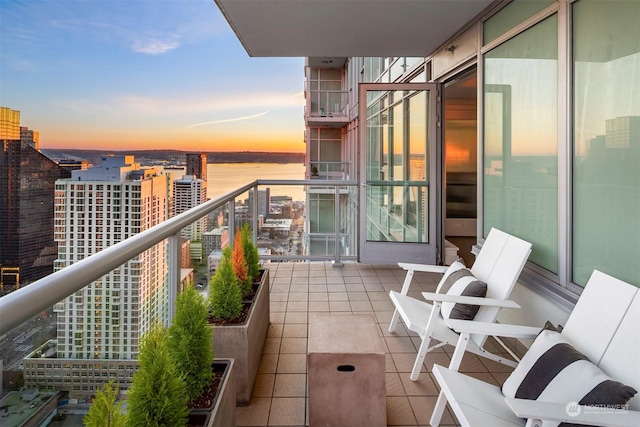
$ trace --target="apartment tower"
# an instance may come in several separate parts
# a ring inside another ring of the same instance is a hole
[[[199,178],[193,175],[184,175],[181,179],[175,180],[173,184],[173,195],[174,199],[173,208],[173,216],[178,215],[194,207],[199,205],[207,200],[207,181]],[[190,225],[182,230],[182,237],[189,240],[198,241],[202,241],[202,234],[206,229],[206,216]]]
[[[59,270],[162,222],[168,218],[168,176],[158,174],[155,169],[141,169],[132,156],[104,156],[100,165],[86,170],[73,170],[71,179],[57,181],[55,195],[55,238],[59,245],[59,254],[55,267]],[[58,358],[81,359],[136,359],[138,352],[138,340],[155,320],[165,324],[168,320],[167,255],[164,241],[142,253],[66,299],[54,308],[58,313]]]

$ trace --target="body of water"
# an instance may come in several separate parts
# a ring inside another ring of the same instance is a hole
[[[207,167],[207,194],[210,199],[217,197],[259,179],[290,180],[304,180],[305,166],[301,163],[288,163],[284,164],[268,163],[209,163]],[[270,186],[270,192],[272,196],[290,196],[294,200],[305,200],[304,186]],[[177,169],[165,170],[174,174],[174,180],[182,177],[184,170]],[[260,187],[261,191],[267,187]]]

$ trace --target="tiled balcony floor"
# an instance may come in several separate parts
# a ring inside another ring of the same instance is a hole
[[[236,408],[236,426],[308,426],[306,358],[309,312],[372,313],[375,317],[386,345],[387,425],[392,426],[427,426],[439,390],[430,371],[433,363],[448,366],[453,347],[447,346],[427,355],[422,374],[417,382],[410,381],[409,376],[420,341],[416,334],[408,332],[401,323],[395,333],[388,333],[388,327],[394,308],[387,295],[390,290],[400,291],[405,272],[396,266],[384,266],[353,263],[345,263],[344,267],[334,268],[331,263],[313,262],[309,263],[274,263],[266,264],[270,271],[270,299],[271,321],[250,405]],[[511,368],[468,353],[463,360],[460,370],[488,382],[502,384]],[[439,278],[438,274],[416,273],[411,292],[418,296],[425,291],[434,291]],[[456,420],[447,409],[441,425],[456,425]]]

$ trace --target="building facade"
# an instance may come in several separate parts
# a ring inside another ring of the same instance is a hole
[[[186,170],[185,174],[194,176],[206,182],[207,180],[207,155],[203,153],[186,153]]]
[[[20,127],[20,138],[22,142],[33,148],[38,151],[40,151],[40,139],[39,132],[30,129],[26,127]]]
[[[207,182],[193,175],[185,175],[180,179],[173,181],[173,217],[180,214],[207,201]],[[182,230],[182,237],[189,240],[198,241],[202,241],[202,233],[207,230],[207,218],[204,217],[193,223],[195,224]]]
[[[2,125],[2,151],[0,155],[0,295],[53,273],[53,262],[57,253],[57,245],[53,237],[53,224],[54,184],[57,179],[70,177],[70,172],[64,170],[29,144],[20,139],[20,112],[1,107]]]

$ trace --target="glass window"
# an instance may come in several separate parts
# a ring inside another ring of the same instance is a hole
[[[608,2],[580,1],[572,6],[573,20],[574,137],[573,152],[573,282],[583,286],[595,268],[631,283],[640,284],[640,146],[640,31],[637,24],[640,20],[640,2],[615,2],[613,8]]]
[[[490,51],[484,56],[484,230],[485,236],[492,226],[518,236],[532,243],[533,248],[530,260],[553,272],[558,273],[558,204],[557,77],[557,16],[554,15]]]
[[[538,0],[534,1],[528,0],[515,0],[505,7],[484,23],[483,32],[483,43],[486,44],[494,40],[507,31],[513,28],[555,2],[555,0]]]

